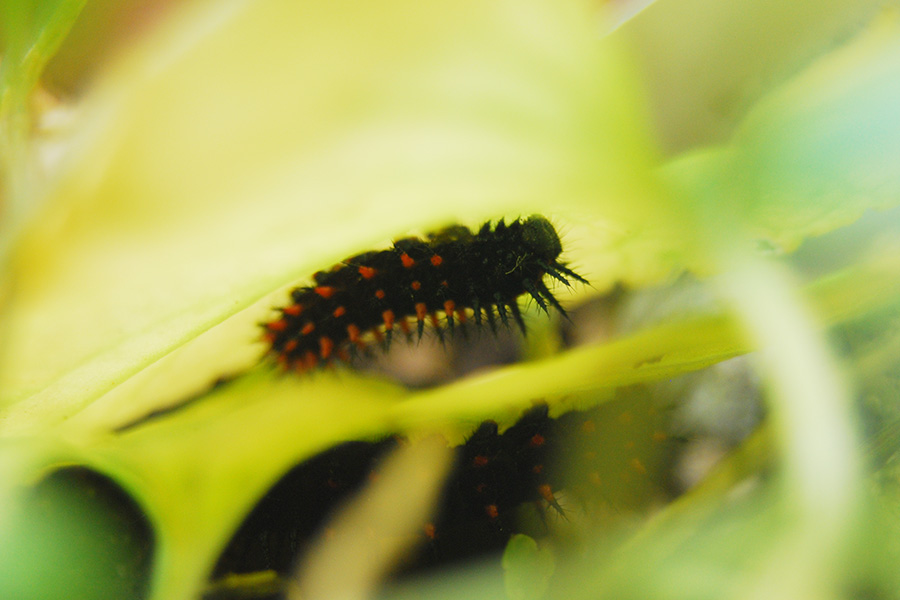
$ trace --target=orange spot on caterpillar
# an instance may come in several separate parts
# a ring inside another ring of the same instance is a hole
[[[267,324],[267,328],[271,331],[276,332],[284,331],[287,326],[287,322],[283,318],[278,320],[274,321]]]
[[[421,289],[421,282],[420,282],[416,280],[411,283],[410,286],[414,291],[417,291]]]
[[[360,342],[360,331],[359,327],[354,324],[347,325],[348,339],[353,343],[358,345]]]
[[[334,318],[339,318],[345,314],[346,314],[346,308],[343,306],[338,306],[333,312],[332,314]]]
[[[415,260],[410,257],[407,253],[403,253],[400,257],[402,264],[405,268],[412,268],[415,264]]]
[[[551,486],[547,484],[543,484],[538,487],[538,491],[542,498],[553,505],[556,501]]]
[[[496,519],[499,515],[499,510],[497,506],[493,504],[485,505],[485,512],[490,519]]]
[[[310,370],[314,368],[318,363],[318,359],[312,351],[307,351],[304,356],[303,365],[305,369]]]
[[[301,330],[301,334],[304,335],[308,335],[314,331],[315,329],[315,324],[312,322],[307,322],[303,327]]]
[[[452,318],[453,314],[455,310],[455,302],[452,300],[446,300],[443,305],[446,314],[448,318]]]
[[[377,289],[374,295],[378,299],[384,299],[385,296],[385,292],[381,289]]]
[[[448,281],[444,280],[440,283],[441,287],[449,287]]]
[[[322,298],[327,299],[332,297],[336,291],[334,287],[328,286],[320,286],[315,288],[314,287],[314,292]]]
[[[375,268],[364,266],[360,266],[358,270],[359,274],[365,279],[368,280],[374,278],[378,272]]]
[[[435,525],[432,523],[426,523],[423,528],[424,533],[428,539],[435,540],[437,537],[437,533]]]
[[[387,310],[382,313],[383,320],[385,325],[385,331],[390,331],[393,329],[395,318],[395,313],[391,310]]]
[[[319,338],[320,356],[323,360],[327,360],[331,355],[334,347],[334,343],[332,339],[324,336]]]
[[[415,303],[415,308],[416,316],[418,321],[423,321],[428,313],[427,307],[425,303]]]
[[[538,433],[531,437],[531,439],[529,443],[531,447],[538,447],[542,446],[545,442],[545,437]]]
[[[303,310],[303,305],[295,304],[285,307],[282,312],[286,315],[293,316],[299,316]]]
[[[286,342],[282,350],[285,353],[289,353],[296,349],[298,342],[296,339],[291,339]]]
[[[430,258],[430,260],[431,264],[436,267],[441,265],[443,261],[442,257],[439,255],[435,255]]]

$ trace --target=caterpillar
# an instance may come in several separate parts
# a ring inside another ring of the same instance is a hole
[[[552,519],[564,521],[593,506],[613,503],[615,515],[619,506],[632,508],[654,502],[660,492],[647,472],[658,473],[674,441],[662,433],[664,415],[656,412],[652,398],[628,396],[625,400],[551,418],[544,403],[524,412],[516,424],[501,432],[495,421],[483,421],[464,443],[454,448],[454,466],[445,482],[432,520],[421,524],[417,546],[393,575],[401,577],[500,552],[513,534],[524,533],[540,538],[550,532],[548,525]],[[231,599],[225,584],[233,575],[275,573],[274,587],[282,585],[297,561],[310,551],[310,542],[319,534],[336,508],[361,489],[377,472],[381,460],[400,443],[409,443],[394,435],[374,441],[346,441],[293,468],[266,495],[241,525],[214,567],[205,600]],[[377,543],[360,530],[360,544]],[[247,594],[238,597],[283,597]]]
[[[544,281],[546,275],[569,287],[572,280],[587,284],[587,280],[558,260],[563,248],[553,224],[539,214],[507,223],[502,219],[495,224],[486,221],[475,233],[463,225],[452,225],[421,238],[411,237],[398,240],[390,249],[360,253],[313,275],[314,285],[297,287],[291,293],[291,304],[279,310],[279,317],[264,324],[264,338],[270,345],[270,352],[282,366],[303,372],[332,362],[337,358],[346,361],[375,342],[388,349],[397,328],[409,339],[421,339],[428,319],[442,339],[445,331],[451,334],[471,317],[477,327],[485,323],[495,332],[498,322],[507,327],[511,318],[525,335],[526,328],[517,299],[527,293],[547,315],[551,307],[565,316],[566,312]],[[445,316],[443,325],[437,315],[442,311]]]

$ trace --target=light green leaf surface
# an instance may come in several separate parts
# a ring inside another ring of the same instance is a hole
[[[532,600],[542,598],[550,584],[550,579],[555,568],[555,559],[551,548],[539,548],[537,542],[532,538],[521,534],[511,537],[503,556],[503,563],[507,596],[511,600]]]
[[[219,344],[208,344],[191,372],[166,383],[180,393],[201,388],[223,373],[247,367],[260,355],[255,324],[285,297],[283,287],[354,252],[409,232],[459,219],[473,226],[489,218],[545,212],[564,229],[602,191],[609,204],[643,196],[648,150],[627,79],[616,53],[597,44],[585,12],[519,5],[512,20],[503,6],[459,5],[410,10],[403,2],[370,8],[222,2],[172,25],[127,59],[85,104],[87,135],[57,189],[55,202],[18,250],[16,294],[8,308],[10,354],[0,375],[8,416],[3,420],[6,431],[47,425],[69,417],[226,319]]]

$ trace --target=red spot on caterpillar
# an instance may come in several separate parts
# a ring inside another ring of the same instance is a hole
[[[337,306],[332,313],[332,314],[334,318],[339,318],[345,314],[346,314],[346,308],[343,306]]]
[[[330,286],[319,286],[314,289],[314,292],[319,296],[325,299],[331,298],[334,294],[336,290]]]
[[[421,282],[417,281],[413,281],[412,283],[411,281],[410,287],[415,291],[416,291],[420,290],[422,286]]]
[[[311,322],[307,322],[303,327],[300,332],[303,336],[308,335],[314,331],[315,329],[315,324]]]
[[[537,433],[531,439],[529,443],[531,447],[538,447],[542,446],[545,442],[545,438],[541,434]]]
[[[374,294],[376,298],[380,300],[385,298],[385,293],[382,289],[378,289]]]
[[[363,266],[360,266],[358,270],[359,274],[365,279],[368,280],[374,278],[378,272],[375,268]]]
[[[430,258],[430,260],[431,264],[436,267],[441,265],[443,261],[443,258],[439,255],[435,255]]]
[[[348,338],[350,342],[359,346],[361,344],[360,331],[359,327],[354,324],[347,325]]]
[[[283,352],[288,354],[295,350],[299,342],[295,339],[291,339],[286,342],[283,348]]]
[[[551,486],[547,484],[543,484],[538,487],[538,491],[542,498],[543,498],[548,502],[552,504],[556,502]]]
[[[281,319],[269,323],[266,325],[269,330],[273,332],[277,332],[284,331],[287,327],[287,320]]]
[[[449,319],[452,319],[455,309],[455,302],[452,300],[446,300],[443,306],[446,314]]]
[[[485,512],[490,519],[496,519],[499,515],[499,509],[495,504],[485,505]]]
[[[414,259],[411,258],[407,253],[403,253],[400,257],[401,262],[404,268],[410,269],[416,264]]]
[[[319,355],[323,360],[327,360],[331,356],[334,346],[334,342],[329,338],[324,336],[319,339],[320,351]]]
[[[477,467],[482,467],[486,466],[489,462],[489,457],[482,455],[478,455],[473,458],[473,465]]]
[[[382,313],[383,320],[385,325],[385,331],[390,331],[393,329],[395,317],[394,312],[390,310],[387,310]]]
[[[299,316],[303,310],[303,305],[295,304],[285,307],[282,312],[286,315],[293,316]]]
[[[428,314],[427,307],[425,303],[420,302],[415,304],[415,313],[418,321],[423,321]]]

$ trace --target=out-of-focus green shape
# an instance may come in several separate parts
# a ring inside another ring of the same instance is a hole
[[[896,206],[900,197],[900,172],[895,168],[900,160],[900,117],[895,109],[900,93],[900,19],[889,13],[847,44],[817,60],[810,67],[753,106],[727,146],[699,151],[677,159],[665,167],[664,175],[695,202],[694,209],[714,248],[725,250],[739,233],[754,241],[761,249],[793,250],[803,239],[829,231],[855,220],[865,210]]]
[[[508,543],[503,555],[502,562],[505,573],[505,585],[508,600],[536,600],[543,597],[550,584],[550,579],[555,569],[555,559],[551,548],[539,548],[537,542],[529,536],[519,534],[513,536]]]
[[[29,491],[15,520],[0,538],[0,596],[22,600],[43,600],[49,598],[67,598],[80,600],[107,599],[138,600],[146,597],[153,554],[153,534],[137,506],[109,481],[82,469],[64,469],[50,475]]]
[[[650,105],[663,147],[671,154],[724,141],[730,137],[746,113],[760,98],[804,69],[810,62],[858,33],[872,18],[889,5],[897,5],[897,1],[871,0],[797,0],[790,2],[775,0],[737,0],[730,2],[711,0],[655,0],[648,2],[622,2],[626,9],[635,4],[647,5],[620,25],[612,35],[623,38],[633,49],[646,85]]]
[[[0,41],[2,45],[0,65],[0,260],[5,261],[25,214],[35,209],[35,205],[40,199],[36,183],[38,172],[29,138],[33,124],[28,104],[31,95],[45,66],[62,42],[83,7],[85,0],[51,0],[39,2],[24,0],[10,0],[0,4]],[[2,279],[4,288],[9,284]],[[5,298],[0,294],[0,303]]]
[[[2,91],[0,106],[5,106],[6,98],[13,96],[25,97],[36,83],[44,67],[64,39],[85,4],[85,0],[54,0],[39,2],[24,0],[8,0],[0,10],[0,29],[3,45],[3,61],[0,67],[0,83]],[[21,85],[22,89],[15,87]]]

